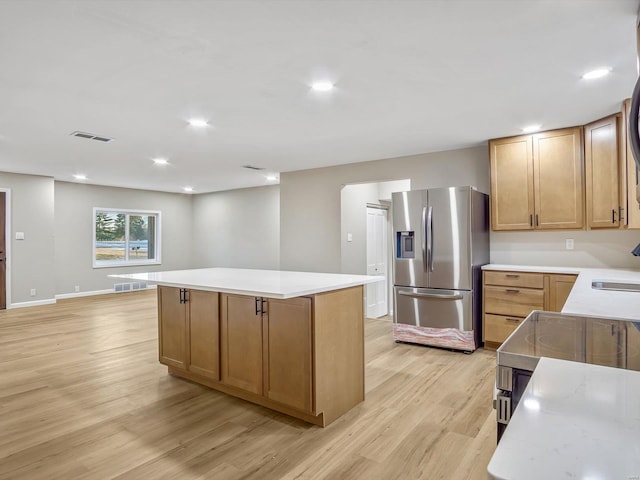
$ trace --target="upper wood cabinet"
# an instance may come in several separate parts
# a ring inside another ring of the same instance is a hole
[[[531,135],[490,140],[491,206],[491,221],[493,230],[528,230],[533,229],[534,199],[533,178],[533,154],[532,139]]]
[[[584,228],[584,174],[582,148],[582,127],[576,127],[529,135],[493,140],[489,141],[490,155],[491,197],[491,218],[492,230],[579,229]]]
[[[619,115],[613,115],[585,126],[586,203],[587,209],[587,228],[620,228],[620,217],[624,215],[624,210],[620,203],[620,182],[619,173],[622,169],[621,164],[619,133]]]

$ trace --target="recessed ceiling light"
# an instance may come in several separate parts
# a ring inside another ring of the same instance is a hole
[[[195,119],[192,119],[188,120],[189,125],[193,127],[202,128],[206,127],[209,125],[207,120],[194,118]]]
[[[314,91],[321,92],[326,92],[331,90],[334,88],[334,84],[330,82],[324,81],[320,81],[322,82],[314,82],[311,86],[311,87]]]
[[[169,161],[163,158],[154,158],[153,160],[154,164],[159,165],[167,165]]]
[[[607,75],[611,72],[611,68],[605,67],[602,68],[596,69],[586,73],[582,75],[583,80],[584,79],[595,79],[603,77]]]
[[[525,133],[530,133],[538,131],[541,129],[541,125],[532,125],[522,128],[522,130]]]
[[[266,176],[266,179],[269,181],[276,181],[277,179],[277,177],[273,175],[268,175],[270,176]]]
[[[193,187],[187,186],[182,189],[186,192],[193,192]]]
[[[73,177],[78,180],[86,180],[87,178],[87,176],[83,174],[74,174]]]

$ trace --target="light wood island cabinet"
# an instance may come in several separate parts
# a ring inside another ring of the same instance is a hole
[[[163,286],[158,286],[159,340],[159,361],[168,366],[170,373],[318,425],[325,426],[364,400],[364,334],[363,287],[359,285],[300,297],[281,299]]]
[[[162,364],[178,368],[215,380],[219,380],[219,330],[218,293],[165,286],[158,286],[159,333],[159,359]]]
[[[508,230],[580,229],[584,227],[584,168],[581,126],[565,129],[507,138],[490,140],[489,145],[490,156],[491,226],[493,231]]]
[[[495,349],[499,347],[529,313],[534,310],[561,311],[575,281],[578,275],[555,274],[540,272],[528,272],[485,270],[483,274],[483,340],[487,349]]]

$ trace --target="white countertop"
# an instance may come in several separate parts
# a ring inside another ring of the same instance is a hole
[[[335,290],[382,281],[385,277],[377,276],[281,271],[226,268],[204,268],[197,269],[129,274],[114,274],[109,277],[123,278],[149,282],[153,284],[245,295],[285,299]]]
[[[597,268],[562,267],[530,266],[514,265],[489,264],[482,267],[483,270],[534,272],[579,275],[562,310],[563,313],[578,314],[636,320],[640,319],[640,292],[625,292],[593,289],[591,285],[593,281],[600,281],[604,280],[634,283],[640,283],[640,271],[629,269]]]
[[[566,478],[599,480],[618,479],[625,480],[640,479],[640,372],[546,358],[541,358],[488,466],[488,472],[496,480],[533,480]]]

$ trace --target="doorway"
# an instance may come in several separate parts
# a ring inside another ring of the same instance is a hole
[[[366,211],[367,216],[366,225],[366,243],[367,275],[383,275],[385,279],[381,282],[367,284],[366,289],[367,309],[366,316],[369,318],[378,318],[387,315],[389,311],[387,289],[388,291],[388,261],[387,257],[388,243],[388,209],[383,206],[378,206],[368,205]]]

